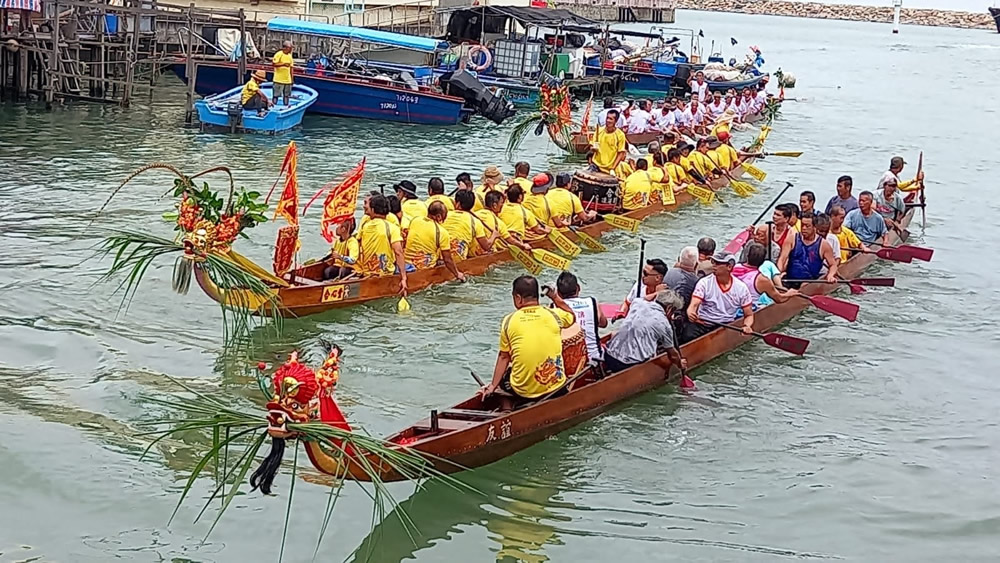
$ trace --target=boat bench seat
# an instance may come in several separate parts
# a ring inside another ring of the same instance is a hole
[[[289,281],[295,285],[304,286],[316,286],[323,285],[323,282],[321,282],[300,276],[296,276]]]
[[[447,432],[463,430],[469,427],[476,425],[479,422],[466,420],[458,420],[438,417],[438,427],[439,431]],[[426,432],[431,430],[429,419],[425,419],[416,424],[414,427],[417,430]]]
[[[447,409],[449,410],[444,410],[439,413],[439,420],[442,418],[480,421],[493,419],[499,416],[497,412],[469,409]]]

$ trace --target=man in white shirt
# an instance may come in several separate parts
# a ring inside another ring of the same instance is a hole
[[[685,325],[680,341],[686,343],[714,330],[717,324],[728,324],[736,319],[739,312],[743,312],[743,332],[748,335],[753,331],[754,315],[752,308],[753,299],[750,291],[746,284],[731,275],[737,259],[731,254],[719,249],[711,258],[713,273],[699,280],[695,287],[687,312],[689,323]]]
[[[693,78],[689,78],[689,84],[690,86],[692,99],[696,99],[700,102],[704,102],[707,100],[709,93],[709,86],[705,79],[704,72],[699,70],[695,74]]]
[[[636,107],[631,110],[628,122],[628,128],[626,132],[629,134],[639,134],[647,132],[650,128],[653,117],[649,111],[651,108],[651,102],[647,100],[640,100],[636,103]]]
[[[654,112],[653,116],[655,120],[655,126],[657,130],[664,133],[675,129],[677,124],[675,112],[675,101],[671,98],[664,101],[662,106]]]
[[[708,116],[714,121],[725,112],[727,105],[723,99],[722,91],[717,91],[712,94],[712,100],[705,105]]]
[[[689,136],[693,136],[693,134],[699,134],[703,135],[707,134],[704,125],[706,122],[705,114],[703,109],[696,98],[692,97],[691,102],[688,107],[684,110],[682,120],[683,126],[689,130],[685,131],[682,127],[682,131]]]
[[[592,297],[580,297],[581,289],[577,277],[568,271],[563,271],[557,279],[556,286],[557,291],[576,316],[577,320],[583,331],[587,348],[589,363],[594,365],[603,360],[603,356],[598,328],[607,328],[608,320],[602,312],[596,299]]]

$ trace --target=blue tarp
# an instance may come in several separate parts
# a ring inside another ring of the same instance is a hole
[[[274,18],[267,23],[268,31],[306,34],[311,35],[361,41],[369,43],[397,47],[430,53],[448,48],[448,43],[435,39],[357,27],[320,23],[284,18]]]

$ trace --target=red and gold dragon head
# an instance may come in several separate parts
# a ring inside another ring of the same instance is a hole
[[[269,433],[274,437],[289,438],[294,436],[287,428],[287,422],[300,423],[312,421],[320,421],[341,426],[347,426],[343,416],[333,400],[333,396],[339,376],[339,363],[341,352],[339,347],[333,346],[322,366],[315,371],[298,361],[298,352],[293,352],[287,361],[276,370],[271,380],[272,396],[266,406],[268,410]]]

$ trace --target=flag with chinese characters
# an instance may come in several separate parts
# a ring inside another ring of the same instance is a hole
[[[593,102],[593,96],[591,96],[586,106],[582,119],[582,123],[581,132],[583,135],[587,135],[589,131],[589,122],[590,120]],[[598,128],[601,126],[598,124]]]
[[[300,242],[298,238],[299,228],[297,225],[290,225],[279,228],[275,246],[273,262],[273,269],[276,275],[282,276],[293,268],[295,255],[298,251]]]
[[[298,193],[297,170],[297,148],[294,141],[290,141],[282,167],[281,172],[285,174],[285,182],[283,190],[275,211],[274,220],[281,216],[291,225],[298,225]]]
[[[364,157],[361,162],[347,174],[342,182],[330,190],[324,202],[321,224],[321,234],[327,241],[332,243],[334,238],[333,226],[353,216],[357,205],[357,200],[365,170],[366,159]]]

